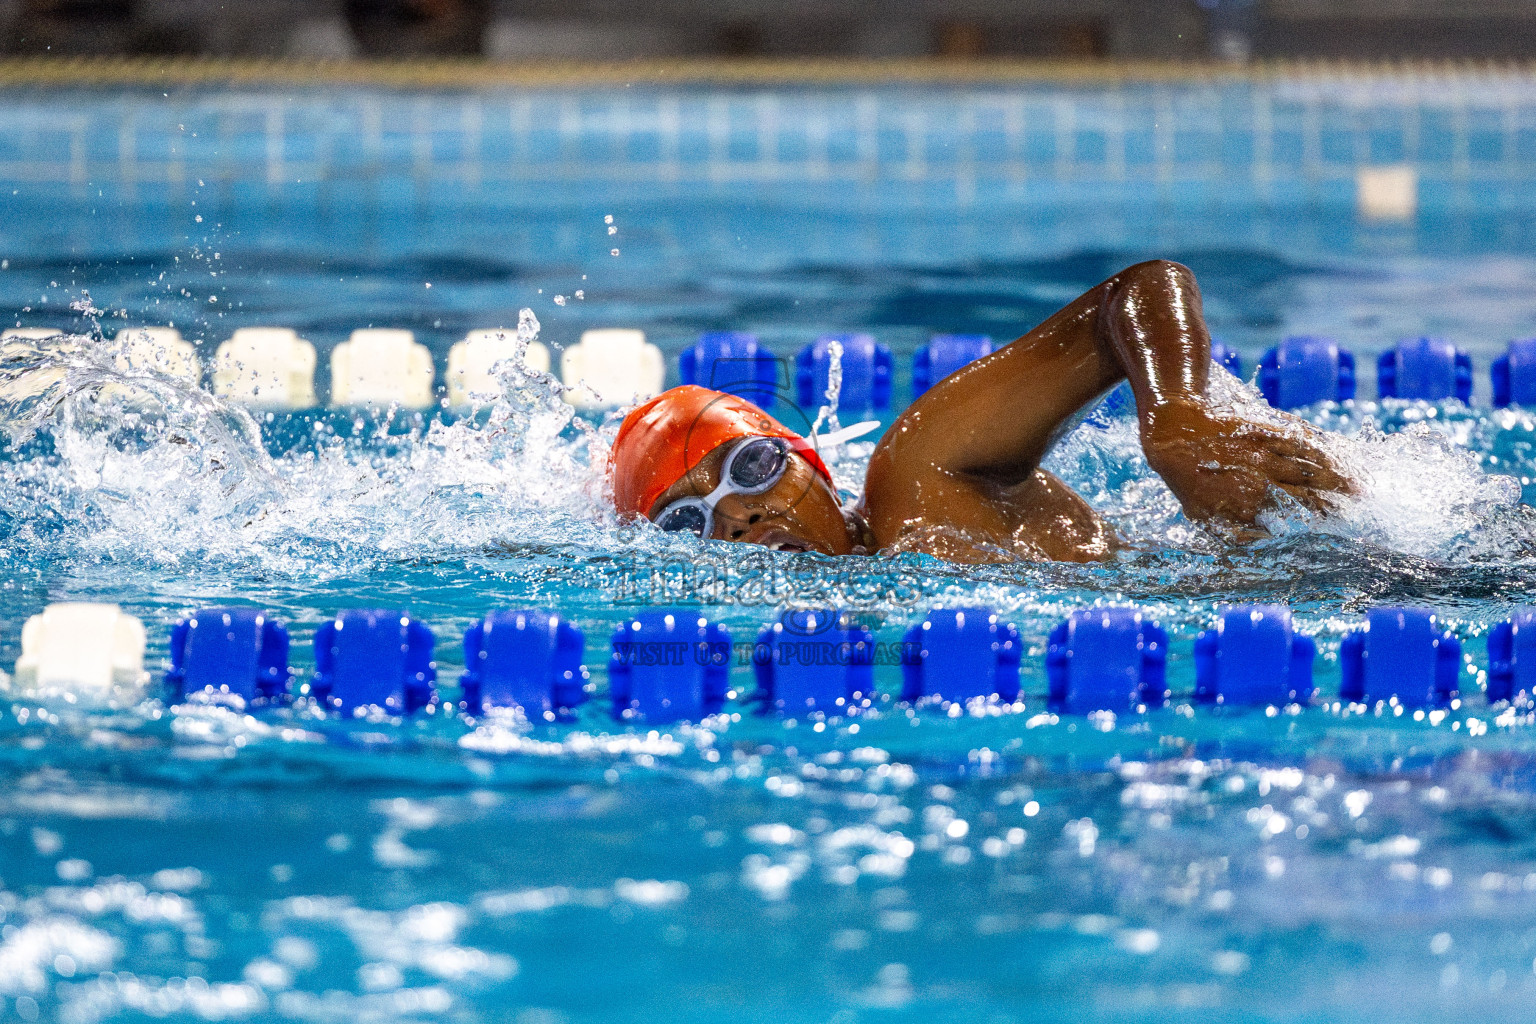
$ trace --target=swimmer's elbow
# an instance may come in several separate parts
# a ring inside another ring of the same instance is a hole
[[[1137,286],[1157,285],[1171,283],[1187,284],[1194,282],[1194,274],[1188,267],[1175,261],[1164,259],[1156,259],[1136,264],[1126,269],[1120,276],[1126,285]]]

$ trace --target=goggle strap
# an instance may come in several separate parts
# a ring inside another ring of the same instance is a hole
[[[813,434],[809,437],[790,440],[790,446],[797,450],[811,450],[821,452],[830,452],[858,438],[866,435],[879,428],[880,424],[877,420],[859,422],[825,434]]]

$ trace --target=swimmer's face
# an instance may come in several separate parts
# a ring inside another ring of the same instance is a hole
[[[711,539],[753,543],[784,551],[814,551],[829,555],[851,554],[853,543],[839,498],[825,479],[800,454],[786,450],[783,475],[769,488],[758,494],[727,494],[714,507]],[[675,501],[709,495],[720,482],[725,461],[738,442],[734,440],[716,447],[685,476],[662,494],[650,511],[653,522]]]

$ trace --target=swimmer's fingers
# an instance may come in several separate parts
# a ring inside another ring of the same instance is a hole
[[[1324,457],[1318,453],[1301,448],[1292,453],[1273,453],[1271,457],[1270,478],[1273,484],[1287,493],[1314,512],[1330,513],[1335,507],[1335,495],[1355,493],[1356,488],[1352,480],[1342,474]]]
[[[1291,485],[1276,482],[1275,486],[1312,512],[1325,515],[1332,513],[1336,508],[1335,497],[1338,491],[1321,491],[1311,487]]]
[[[1356,490],[1353,481],[1340,472],[1330,459],[1315,447],[1287,438],[1275,438],[1273,444],[1266,446],[1268,470],[1276,483],[1307,487],[1323,491],[1352,493]]]
[[[1298,456],[1293,457],[1277,456],[1270,460],[1270,474],[1276,483],[1325,491],[1347,491],[1351,489],[1350,481],[1335,470],[1333,466],[1325,462]]]
[[[1292,482],[1321,491],[1339,494],[1356,494],[1355,481],[1338,469],[1331,459],[1317,452],[1293,457],[1289,461]]]
[[[1252,526],[1262,510],[1271,504],[1274,491],[1283,491],[1303,507],[1317,514],[1328,514],[1334,510],[1333,494],[1348,491],[1348,482],[1329,467],[1318,463],[1266,453],[1244,465],[1237,458],[1224,465],[1208,465],[1202,469],[1203,484],[1197,492],[1180,496],[1193,517],[1217,519],[1238,526]]]
[[[1256,472],[1276,484],[1325,490],[1341,490],[1349,488],[1348,482],[1321,453],[1310,447],[1287,438],[1270,435],[1249,436],[1210,455],[1206,460],[1208,471],[1230,470]]]
[[[1152,467],[1164,478],[1192,519],[1219,522],[1240,530],[1254,529],[1259,514],[1273,502],[1276,490],[1283,491],[1302,506],[1323,515],[1333,511],[1332,495],[1354,493],[1355,484],[1337,469],[1332,460],[1304,434],[1277,431],[1252,422],[1226,422],[1221,429],[1201,435],[1177,434],[1144,441],[1144,450]]]

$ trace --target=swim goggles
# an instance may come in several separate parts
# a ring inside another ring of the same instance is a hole
[[[782,479],[788,466],[790,446],[782,437],[750,436],[742,439],[732,446],[723,464],[719,484],[707,495],[680,498],[668,504],[654,519],[655,524],[664,532],[690,532],[702,538],[709,538],[713,532],[714,509],[720,500],[731,494],[750,495],[760,494],[770,489]]]
[[[708,495],[680,498],[666,505],[653,521],[664,532],[690,532],[701,538],[710,538],[713,533],[714,510],[719,501],[730,494],[755,495],[768,491],[782,479],[788,466],[790,452],[797,449],[834,449],[877,428],[878,422],[868,421],[809,439],[792,439],[757,435],[745,437],[732,446],[722,466],[720,482]]]

